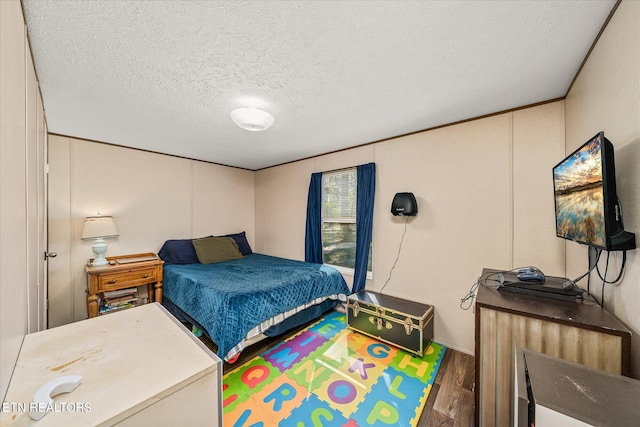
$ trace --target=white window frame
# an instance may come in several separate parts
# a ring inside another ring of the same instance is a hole
[[[326,176],[351,172],[356,173],[356,183],[357,181],[357,170],[354,166],[353,168],[347,168],[335,171],[323,173],[322,192],[321,227],[323,231],[325,222],[331,223],[357,224],[356,217],[324,217],[324,177]],[[355,268],[346,267],[327,263],[343,274],[355,276]],[[373,272],[371,271],[367,271],[366,278],[371,280],[373,277]],[[323,263],[324,261],[324,237],[322,243],[322,247]],[[373,260],[372,262],[372,269],[373,271]]]

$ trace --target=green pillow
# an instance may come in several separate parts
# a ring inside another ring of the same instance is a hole
[[[192,241],[199,262],[203,264],[208,264],[238,259],[243,257],[234,239],[230,237],[206,237],[208,238],[195,239]]]

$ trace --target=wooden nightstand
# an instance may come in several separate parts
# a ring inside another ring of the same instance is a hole
[[[162,303],[162,268],[164,261],[160,260],[155,253],[146,253],[120,256],[108,257],[109,265],[95,267],[90,265],[84,266],[88,278],[87,295],[88,318],[96,317],[98,313],[98,299],[101,294],[107,291],[115,291],[147,285],[150,300],[155,296],[155,302]]]

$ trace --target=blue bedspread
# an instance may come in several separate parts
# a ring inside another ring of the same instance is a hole
[[[320,264],[316,264],[280,258],[254,253],[241,259],[211,264],[164,265],[163,294],[181,309],[204,327],[211,338],[218,346],[218,356],[223,357],[238,343],[243,339],[249,330],[276,315],[295,308],[316,298],[338,294],[348,295],[350,291],[342,276],[335,268]]]

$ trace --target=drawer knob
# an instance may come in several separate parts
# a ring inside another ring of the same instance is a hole
[[[114,279],[110,281],[109,284],[116,284],[117,280]]]
[[[143,278],[147,278],[150,276],[147,274],[145,274]]]

